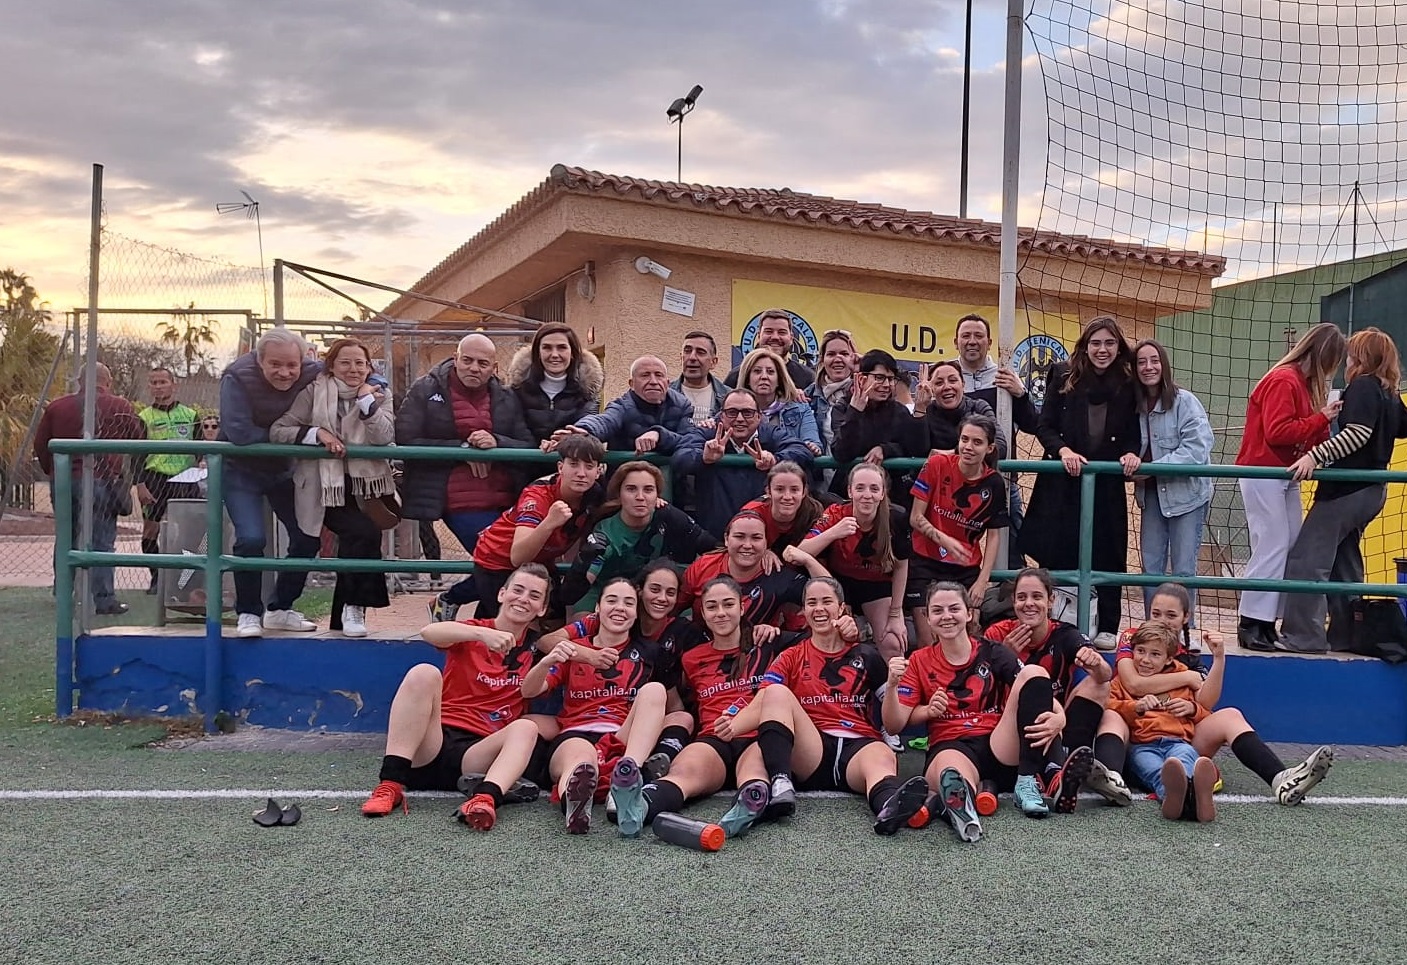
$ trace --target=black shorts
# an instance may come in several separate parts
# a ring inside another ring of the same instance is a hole
[[[846,604],[850,605],[852,609],[858,611],[866,604],[891,597],[892,581],[888,579],[882,580],[862,580],[839,577],[837,579],[843,590]]]
[[[135,483],[145,486],[153,497],[154,503],[142,507],[143,518],[150,521],[160,521],[166,515],[169,499],[200,499],[199,485],[192,483],[174,483],[169,476],[144,468],[136,474]]]
[[[406,785],[409,790],[428,790],[455,791],[462,772],[462,761],[465,753],[485,737],[455,726],[442,724],[443,741],[441,749],[434,759],[424,765],[412,768]]]
[[[967,589],[971,589],[981,572],[980,566],[959,566],[938,561],[914,554],[910,559],[904,599],[904,607],[910,610],[924,607],[926,591],[931,583],[945,581],[955,582]]]
[[[990,734],[956,739],[929,746],[925,760],[925,773],[939,753],[946,750],[955,750],[967,757],[973,764],[979,774],[979,781],[994,781],[1000,794],[1013,790],[1016,777],[1016,766],[1003,763],[996,758],[991,747]]]
[[[804,791],[841,791],[854,793],[846,781],[846,774],[850,762],[858,752],[869,744],[877,742],[877,738],[840,736],[822,733],[823,746],[822,759],[814,772],[797,783],[797,789]]]
[[[597,731],[569,730],[562,732],[548,744],[548,757],[549,761],[563,743],[571,739],[579,739],[586,740],[594,746],[607,737],[615,737],[619,730]]]
[[[737,785],[736,765],[743,753],[756,742],[756,737],[748,737],[731,740],[725,740],[714,735],[695,737],[691,743],[706,745],[715,751],[724,764],[726,773],[723,788],[733,788]]]

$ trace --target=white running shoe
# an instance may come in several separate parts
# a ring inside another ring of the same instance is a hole
[[[365,607],[350,605],[344,605],[342,609],[342,634],[347,637],[366,637],[368,632],[365,620]]]
[[[266,610],[263,616],[263,629],[299,632],[311,632],[317,630],[317,625],[306,619],[300,611],[291,610]]]
[[[895,754],[901,754],[906,750],[906,746],[902,739],[899,735],[892,734],[886,731],[882,731],[884,741]]]
[[[1092,646],[1097,650],[1103,652],[1112,652],[1116,650],[1118,645],[1118,640],[1117,635],[1106,631],[1096,635],[1091,642]]]
[[[261,637],[263,633],[261,618],[258,614],[248,613],[239,613],[237,620],[236,636],[242,638],[254,638]]]
[[[1286,806],[1299,805],[1307,793],[1325,777],[1333,763],[1333,750],[1327,746],[1320,746],[1302,762],[1285,769],[1275,776],[1272,787],[1280,804]]]

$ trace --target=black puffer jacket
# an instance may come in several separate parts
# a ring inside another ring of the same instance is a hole
[[[531,376],[531,345],[526,345],[517,350],[508,367],[506,383],[518,398],[531,437],[538,443],[550,438],[554,432],[600,410],[600,394],[605,381],[600,361],[591,352],[584,352],[568,375],[566,387],[553,399],[549,399]]]
[[[428,446],[461,447],[463,442],[455,422],[449,379],[456,378],[453,359],[446,359],[413,384],[396,410],[396,443],[400,446]],[[406,460],[400,488],[403,518],[434,520],[443,517],[446,497],[446,485],[455,463],[451,461],[416,461]],[[500,448],[538,448],[530,437],[517,396],[494,378],[488,382],[493,432]],[[521,478],[527,479],[541,464],[523,464]]]

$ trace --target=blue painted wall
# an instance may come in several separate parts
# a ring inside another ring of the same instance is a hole
[[[420,662],[442,665],[441,654],[424,642],[294,638],[226,639],[224,677],[227,711],[251,724],[278,728],[384,732],[391,699],[406,670]],[[1268,741],[1397,746],[1407,744],[1407,665],[1391,666],[1377,660],[1230,655],[1222,706],[1236,706]],[[202,637],[132,636],[81,636],[75,646],[80,708],[138,716],[205,713],[199,694],[203,679]]]

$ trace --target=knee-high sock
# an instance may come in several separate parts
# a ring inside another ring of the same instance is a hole
[[[667,779],[645,785],[641,793],[647,805],[645,824],[651,823],[658,814],[666,812],[676,812],[682,809],[686,801],[685,795],[677,785]]]
[[[665,753],[672,762],[691,738],[689,729],[678,725],[664,728],[652,753]]]
[[[890,776],[881,779],[869,792],[867,796],[869,805],[873,813],[878,815],[886,802],[898,789],[902,783],[897,776]]]
[[[1066,709],[1067,724],[1062,737],[1063,742],[1067,749],[1093,745],[1103,713],[1103,706],[1085,697],[1075,697]]]
[[[1235,738],[1231,744],[1232,751],[1240,762],[1259,776],[1268,784],[1272,783],[1277,775],[1285,769],[1285,764],[1255,731],[1248,731]]]
[[[1047,677],[1032,677],[1026,681],[1017,697],[1017,722],[1020,751],[1018,766],[1018,775],[1035,775],[1041,771],[1046,756],[1045,752],[1034,747],[1025,735],[1025,729],[1034,723],[1040,714],[1051,711],[1053,704],[1053,690],[1051,680]]]
[[[795,742],[794,732],[779,721],[764,721],[758,729],[757,743],[763,759],[764,766],[769,777],[791,773],[791,760]]]
[[[1125,764],[1127,753],[1127,745],[1121,737],[1112,733],[1097,735],[1094,744],[1094,754],[1096,759],[1110,771],[1122,772]]]

